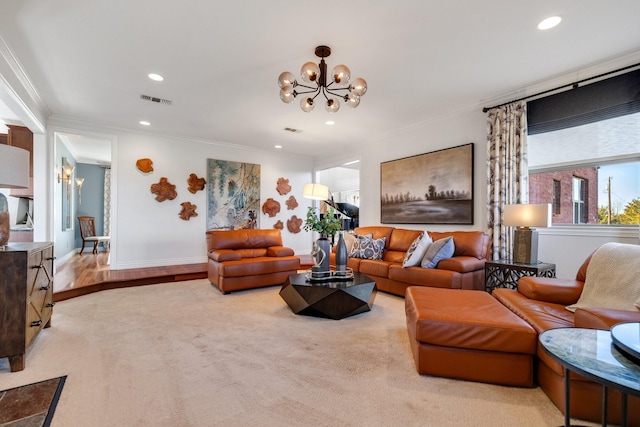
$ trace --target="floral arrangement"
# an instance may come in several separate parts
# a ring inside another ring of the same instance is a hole
[[[336,212],[331,206],[322,217],[316,213],[316,209],[310,206],[307,213],[305,223],[303,227],[305,231],[315,231],[324,236],[335,235],[341,228],[342,223],[340,219],[336,217]]]

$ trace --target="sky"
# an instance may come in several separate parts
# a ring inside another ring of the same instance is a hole
[[[640,198],[640,160],[633,163],[617,164],[601,166],[598,172],[599,179],[598,188],[598,202],[599,206],[605,206],[607,202],[607,188],[608,178],[612,176],[611,185],[611,189],[612,211],[619,209],[620,211],[624,210],[625,206],[635,198]]]

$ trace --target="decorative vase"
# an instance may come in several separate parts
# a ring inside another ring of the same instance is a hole
[[[326,237],[322,237],[317,239],[316,243],[319,250],[316,256],[316,263],[319,267],[320,272],[329,272],[330,268],[330,263],[331,243]]]
[[[346,273],[347,257],[348,257],[346,245],[343,235],[343,230],[339,234],[338,241],[336,246],[335,257],[336,271],[340,273]]]

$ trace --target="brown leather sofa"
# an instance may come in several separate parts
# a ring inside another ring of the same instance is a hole
[[[524,277],[518,280],[518,290],[504,289],[493,290],[493,296],[505,306],[532,326],[538,334],[551,328],[574,327],[591,328],[608,330],[614,325],[621,322],[640,321],[640,312],[595,308],[578,308],[573,314],[564,307],[576,303],[580,297],[586,277],[587,267],[591,258],[590,256],[580,268],[574,280],[536,277]],[[596,421],[600,421],[602,405],[602,386],[573,373],[570,374],[571,416],[577,418]],[[539,344],[534,361],[537,382],[556,406],[564,413],[564,369],[548,356]],[[608,415],[610,423],[621,423],[621,396],[617,391],[609,390]],[[629,397],[628,405],[629,425],[640,426],[640,411],[631,408],[640,408],[640,398]]]
[[[410,286],[427,286],[444,288],[484,290],[484,266],[488,250],[489,239],[487,234],[481,231],[428,232],[433,241],[453,235],[455,249],[454,256],[440,261],[435,268],[409,267],[403,268],[402,264],[406,253],[412,243],[423,231],[397,228],[386,226],[367,226],[354,229],[356,234],[364,235],[371,234],[374,239],[386,237],[382,260],[374,260],[355,258],[348,258],[347,267],[352,268],[354,272],[360,272],[374,279],[379,290],[401,296],[405,295],[406,288]],[[331,253],[331,263],[335,266],[335,256]]]
[[[206,234],[208,255],[208,277],[210,282],[226,294],[233,291],[283,284],[289,275],[296,274],[300,267],[300,259],[294,253],[292,249],[283,246],[280,230],[274,229],[241,229],[239,230],[208,230]]]

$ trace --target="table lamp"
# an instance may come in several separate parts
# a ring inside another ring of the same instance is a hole
[[[28,151],[20,148],[3,144],[0,144],[0,188],[29,188],[29,163],[30,155]],[[0,193],[0,248],[4,248],[9,241],[11,224],[10,219],[7,200],[4,194]]]
[[[512,205],[505,205],[503,225],[517,227],[514,231],[514,241],[512,258],[515,263],[530,264],[538,264],[538,233],[533,227],[551,227],[551,204],[514,204]]]
[[[325,185],[321,184],[314,183],[304,184],[303,191],[303,197],[314,200],[320,200],[325,201],[329,199],[329,187]]]

